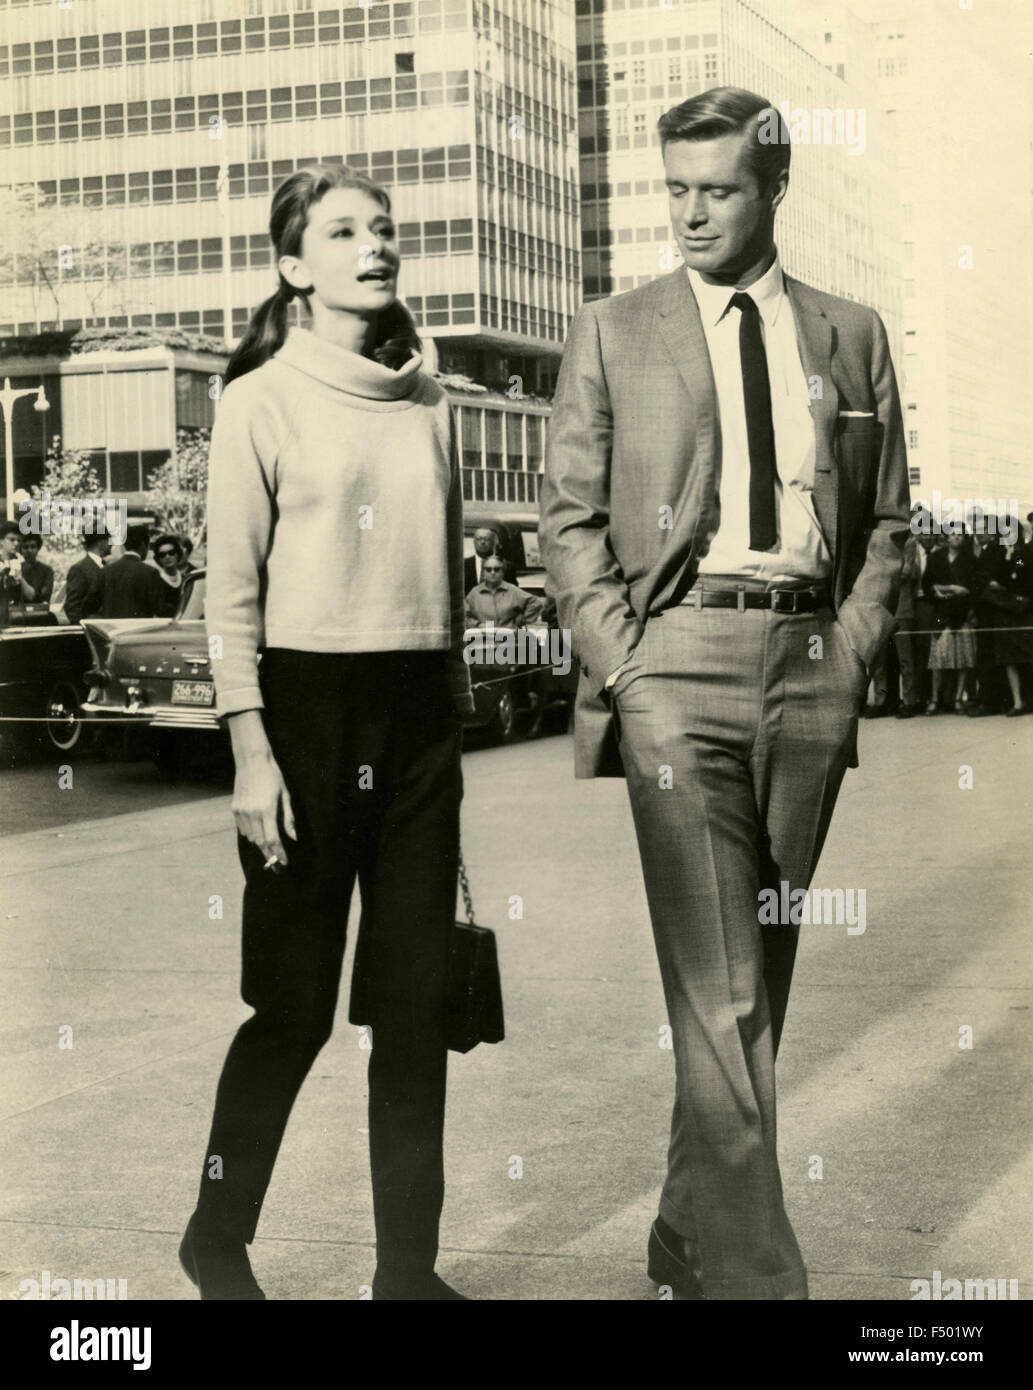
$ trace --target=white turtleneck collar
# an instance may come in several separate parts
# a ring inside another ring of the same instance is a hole
[[[309,330],[292,325],[282,347],[274,354],[275,358],[345,393],[376,400],[397,400],[413,395],[421,381],[422,356],[414,350],[409,360],[396,370],[317,336]]]

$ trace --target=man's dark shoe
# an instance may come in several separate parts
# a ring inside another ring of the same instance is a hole
[[[249,1261],[244,1240],[220,1235],[209,1235],[199,1231],[192,1215],[179,1249],[179,1258],[185,1273],[198,1288],[203,1301],[229,1300],[242,1301],[254,1301],[265,1300],[266,1296],[255,1279]]]
[[[372,1282],[372,1301],[471,1301],[455,1290],[434,1273],[381,1273],[377,1271]]]
[[[701,1301],[704,1297],[698,1271],[691,1266],[686,1256],[685,1242],[659,1215],[651,1228],[648,1245],[647,1273],[650,1280],[661,1286],[669,1286],[679,1299]]]
[[[908,719],[916,716],[921,710],[922,706],[917,704],[901,704],[895,713],[895,718],[900,719]]]
[[[890,712],[885,704],[874,704],[866,706],[863,712],[864,719],[872,719],[886,717]]]

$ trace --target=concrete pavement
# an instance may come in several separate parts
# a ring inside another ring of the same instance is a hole
[[[1030,1113],[1033,998],[1028,898],[1033,790],[1033,720],[939,718],[863,725],[860,769],[848,774],[815,885],[866,888],[866,931],[850,936],[844,926],[805,926],[779,1066],[780,1144],[787,1204],[808,1263],[814,1299],[908,1299],[914,1278],[1016,1278],[1021,1299],[1033,1292]],[[23,1279],[125,1278],[132,1299],[196,1299],[176,1262],[177,1241],[193,1204],[219,1069],[231,1035],[248,1012],[238,997],[240,875],[226,796],[206,798],[11,835],[0,848],[3,1013],[0,1150],[0,1295],[17,1298]],[[574,782],[569,739],[556,737],[465,756],[464,846],[480,920],[499,931],[508,1040],[451,1060],[441,1274],[473,1298],[649,1300],[644,1247],[663,1175],[673,1079],[673,1054],[660,1045],[666,1020],[623,781]],[[270,1299],[359,1299],[373,1272],[373,1232],[366,1146],[366,1054],[346,1017],[344,985],[335,1036],[321,1054],[295,1108],[251,1255]],[[511,896],[522,898],[523,919],[509,919]],[[86,763],[75,772],[84,791],[92,771]]]

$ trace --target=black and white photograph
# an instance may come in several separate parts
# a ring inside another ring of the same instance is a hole
[[[0,786],[0,1299],[63,1307],[4,1321],[39,1367],[104,1361],[159,1374],[187,1368],[195,1301],[805,1302],[839,1306],[761,1315],[758,1337],[787,1336],[812,1365],[993,1363],[1010,1304],[1033,1298],[1033,964],[1028,897],[1033,839],[1033,14],[1022,0],[360,0],[0,0]],[[743,1337],[737,1314],[689,1314],[691,1333]]]

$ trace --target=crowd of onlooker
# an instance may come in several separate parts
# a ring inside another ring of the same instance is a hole
[[[955,714],[1017,716],[1033,710],[1033,511],[1021,524],[1006,516],[977,518],[974,522],[934,524],[929,512],[916,503],[906,544],[893,639],[872,669],[865,717]],[[121,618],[173,617],[178,609],[185,577],[192,568],[190,539],[165,532],[152,541],[147,525],[128,526],[121,556],[111,560],[111,539],[105,532],[83,536],[84,556],[68,570],[62,609],[68,622],[78,622],[82,617]],[[516,567],[499,532],[487,526],[474,532],[474,554],[465,560],[466,615],[469,626],[511,627],[554,620],[554,602],[531,594],[516,583]],[[0,525],[0,626],[59,621],[53,607],[54,569],[40,558],[40,537],[7,522]]]
[[[1022,524],[1007,516],[974,518],[965,526],[960,521],[935,525],[928,511],[916,503],[906,548],[893,639],[872,670],[865,717],[931,715],[949,712],[977,716],[1000,714],[1013,718],[1031,711],[1033,700],[1033,511]]]
[[[189,538],[165,533],[152,542],[148,525],[128,526],[119,558],[111,558],[112,542],[108,533],[99,532],[83,535],[84,556],[68,569],[61,608],[68,622],[77,623],[82,617],[119,618],[173,617],[178,610],[185,576],[194,568],[190,558],[193,547]],[[15,521],[0,523],[0,627],[57,623],[59,618],[53,604],[55,569],[40,559],[40,537],[33,533],[23,534]],[[147,561],[152,550],[155,563]]]

